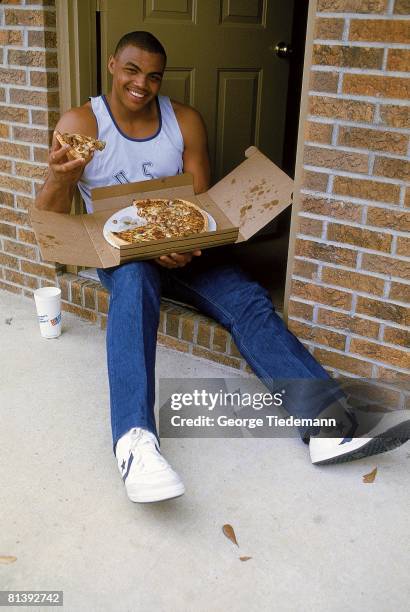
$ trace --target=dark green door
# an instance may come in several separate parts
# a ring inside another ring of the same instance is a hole
[[[109,74],[106,68],[108,59],[120,37],[127,32],[134,30],[148,30],[158,37],[167,51],[168,65],[161,92],[179,101],[192,105],[200,111],[207,125],[214,181],[225,175],[243,159],[244,151],[250,144],[255,144],[274,162],[281,166],[282,158],[288,78],[288,63],[272,51],[278,41],[290,41],[294,0],[172,0],[103,0],[101,16],[102,79],[103,91],[109,89]]]

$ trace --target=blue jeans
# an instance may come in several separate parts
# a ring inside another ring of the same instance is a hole
[[[327,397],[320,401],[309,385],[303,389],[303,381],[323,380],[332,381],[327,373],[292,333],[287,330],[281,319],[275,312],[268,292],[235,265],[216,263],[209,265],[209,259],[204,254],[183,268],[168,270],[151,261],[133,262],[106,269],[96,269],[102,284],[111,294],[107,326],[107,361],[109,378],[113,448],[120,437],[133,427],[145,427],[158,437],[154,413],[156,339],[159,320],[161,294],[189,303],[224,326],[231,334],[239,350],[258,377],[269,387],[278,379],[304,379],[291,387],[286,409],[292,416],[314,418],[332,401]],[[334,382],[333,398],[341,395]],[[302,437],[306,442],[306,430],[300,430]]]

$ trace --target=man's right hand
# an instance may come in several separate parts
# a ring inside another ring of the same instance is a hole
[[[72,160],[67,157],[67,153],[70,148],[69,145],[61,146],[54,133],[53,135],[52,146],[50,151],[49,162],[50,173],[49,178],[54,182],[64,186],[73,187],[75,186],[81,177],[85,167],[92,158],[92,154],[89,160],[77,159]]]

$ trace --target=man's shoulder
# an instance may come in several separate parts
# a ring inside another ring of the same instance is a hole
[[[97,138],[98,130],[96,119],[89,101],[81,106],[71,108],[62,115],[57,124],[56,129],[61,132],[78,133],[95,138]]]
[[[171,99],[171,103],[174,111],[178,119],[182,118],[182,120],[193,120],[198,119],[201,117],[200,113],[196,109],[191,106],[179,102]]]
[[[194,108],[188,105],[172,100],[171,103],[184,138],[184,142],[188,138],[196,134],[202,134],[204,131],[204,122],[200,113]]]

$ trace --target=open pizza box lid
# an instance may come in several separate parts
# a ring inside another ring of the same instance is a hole
[[[192,176],[187,174],[145,181],[105,187],[92,190],[93,214],[74,215],[41,210],[33,207],[30,212],[31,222],[44,260],[74,265],[104,268],[115,266],[126,261],[154,258],[166,253],[190,251],[248,240],[292,203],[293,181],[255,147],[250,147],[245,154],[247,159],[204,194],[194,195]],[[174,238],[127,245],[116,248],[110,245],[103,236],[104,224],[115,212],[131,205],[133,199],[149,198],[179,198],[194,202],[213,216],[217,225],[217,230],[180,238]]]

